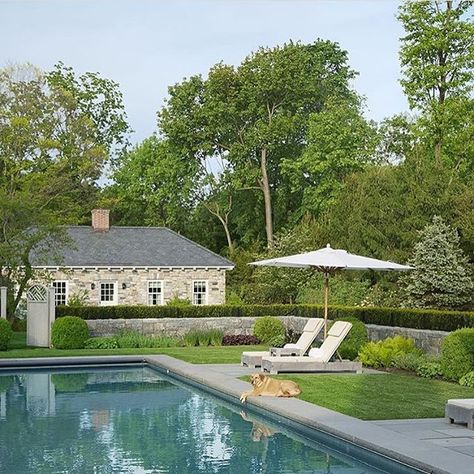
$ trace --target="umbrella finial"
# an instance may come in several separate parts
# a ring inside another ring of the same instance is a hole
[[[331,248],[330,244],[328,243],[326,246],[326,248]]]

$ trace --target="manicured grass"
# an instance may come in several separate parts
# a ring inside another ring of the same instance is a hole
[[[26,347],[26,333],[14,333],[14,339],[10,342],[8,351],[0,351],[0,358],[54,357],[77,356],[113,355],[156,354],[164,354],[192,363],[239,363],[241,355],[243,351],[258,351],[265,350],[264,346],[233,346],[211,347],[177,347],[145,349],[140,348],[118,349],[86,349],[66,350]]]
[[[446,400],[453,398],[474,398],[474,389],[439,380],[426,379],[410,375],[390,374],[371,375],[367,374],[357,375],[346,374],[332,375],[298,375],[288,374],[284,376],[278,376],[274,378],[290,379],[298,383],[302,390],[302,394],[297,398],[364,420],[370,420],[443,417]]]

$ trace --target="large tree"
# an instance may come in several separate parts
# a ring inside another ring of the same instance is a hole
[[[66,242],[61,236],[61,224],[79,222],[88,214],[98,189],[97,185],[110,156],[118,148],[124,146],[128,129],[120,93],[117,84],[90,73],[77,77],[71,69],[60,64],[50,73],[44,73],[28,65],[0,70],[0,284],[7,284],[11,290],[16,283],[19,289],[9,307],[12,312],[20,300],[23,291],[33,274],[29,258],[34,251],[38,261],[58,250],[59,242]]]
[[[300,208],[300,216],[308,212],[317,216],[329,208],[336,198],[338,193],[343,186],[346,176],[356,171],[360,171],[369,163],[373,162],[378,139],[374,124],[369,123],[363,118],[358,100],[329,100],[321,112],[313,114],[309,120],[306,148],[299,158],[293,159],[284,159],[282,165],[284,173],[290,176],[293,192],[302,192],[302,200]]]
[[[205,160],[211,157],[219,157],[228,162],[233,172],[237,173],[241,181],[241,189],[261,191],[263,198],[263,208],[267,245],[273,246],[275,210],[273,199],[282,181],[281,160],[299,156],[304,148],[309,116],[322,110],[329,97],[349,97],[353,95],[348,86],[349,81],[354,75],[347,65],[347,54],[335,43],[319,40],[311,44],[289,43],[281,47],[263,48],[245,58],[237,68],[219,63],[209,71],[208,77],[194,76],[170,88],[167,103],[159,113],[159,129],[189,160]]]
[[[461,98],[469,98],[474,85],[474,25],[471,18],[473,2],[469,0],[409,0],[400,7],[399,16],[406,33],[402,40],[400,54],[403,76],[401,82],[411,107],[425,113],[424,127],[432,135],[435,155],[436,159],[441,159],[445,136],[445,130],[452,118],[449,109]]]

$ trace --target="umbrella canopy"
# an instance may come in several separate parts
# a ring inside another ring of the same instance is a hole
[[[358,270],[399,271],[404,271],[411,270],[412,267],[395,263],[357,255],[353,254],[341,249],[332,249],[329,244],[324,248],[310,252],[288,256],[258,261],[250,263],[251,265],[262,266],[287,267],[310,269],[314,269],[323,273],[325,278],[325,289],[324,293],[325,299],[324,311],[325,319],[325,331],[324,335],[326,338],[327,332],[327,318],[328,306],[329,284],[329,277],[337,271]]]

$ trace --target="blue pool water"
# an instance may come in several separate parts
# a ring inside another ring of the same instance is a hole
[[[148,367],[138,367],[65,370],[34,370],[0,374],[0,473],[62,473],[240,473],[300,473],[371,474],[386,472],[351,458],[343,448],[338,450],[297,434],[288,432],[279,425],[243,410],[237,405],[214,398],[170,378]]]

